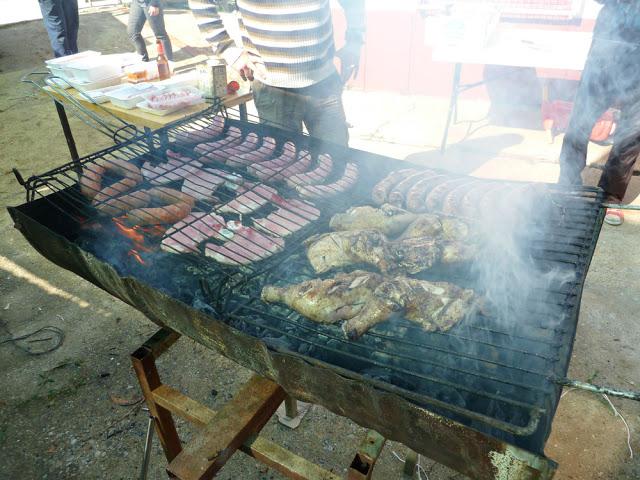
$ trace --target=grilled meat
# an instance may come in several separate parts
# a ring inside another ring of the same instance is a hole
[[[194,152],[201,155],[200,160],[201,162],[207,164],[221,161],[216,157],[216,152],[225,148],[239,145],[243,140],[242,134],[241,130],[236,127],[230,127],[226,133],[226,135],[220,139],[212,142],[198,144],[194,149]],[[210,159],[208,154],[212,154]]]
[[[235,191],[239,189],[245,180],[239,175],[231,173],[218,169],[204,168],[193,173],[185,178],[180,190],[196,199],[211,203],[218,202],[214,194],[218,188],[224,186],[229,189]]]
[[[372,191],[372,196],[373,202],[377,205],[381,205],[388,202],[388,196],[393,187],[406,178],[420,172],[416,169],[403,169],[392,172],[375,186]]]
[[[430,269],[438,264],[453,264],[471,261],[477,254],[477,247],[475,243],[461,241],[457,227],[464,233],[464,224],[453,221],[445,223],[446,227],[435,217],[422,219],[415,229],[408,227],[409,235],[400,237],[396,240],[390,240],[381,232],[374,230],[363,230],[334,232],[313,236],[306,241],[308,260],[317,273],[323,273],[335,268],[363,263],[371,265],[383,272],[404,272],[413,274]],[[429,235],[421,235],[427,231]]]
[[[175,134],[177,144],[186,145],[190,145],[205,142],[209,142],[219,135],[224,131],[225,122],[225,118],[221,116],[215,116],[211,124],[203,127],[186,131],[177,131]],[[196,124],[196,128],[200,126]]]
[[[330,222],[330,227],[334,230],[338,231],[351,230],[377,230],[386,235],[392,236],[396,236],[403,232],[419,216],[389,204],[385,204],[378,208],[366,206],[351,207],[347,212],[334,215]]]
[[[317,322],[330,324],[352,318],[359,313],[367,302],[373,300],[373,293],[376,287],[383,281],[383,277],[379,274],[359,270],[349,273],[341,273],[332,278],[326,280],[316,279],[281,288],[269,285],[263,288],[261,296],[262,300],[269,303],[283,303],[310,319]]]
[[[187,216],[182,220],[178,222],[168,229],[161,243],[161,249],[170,253],[198,253],[198,245],[205,240],[214,237],[222,229],[226,228],[226,224],[223,217],[211,213],[195,212]]]
[[[254,225],[261,230],[270,234],[282,237],[292,234],[317,219],[320,215],[320,211],[311,204],[305,201],[297,200],[279,199],[275,203],[280,207],[265,218],[254,219]]]
[[[395,185],[391,190],[388,196],[388,202],[393,205],[400,207],[404,206],[408,191],[417,183],[422,180],[437,177],[439,174],[431,170],[424,171],[421,171],[405,178]]]
[[[264,161],[272,155],[276,147],[276,141],[270,137],[265,137],[260,147],[255,150],[249,151],[241,151],[238,149],[232,147],[229,151],[230,154],[226,160],[226,164],[232,167],[245,167],[254,163]]]
[[[299,185],[295,188],[301,196],[307,198],[328,198],[345,192],[354,187],[358,177],[358,166],[354,163],[347,163],[345,169],[343,176],[333,183],[329,184],[315,185]]]
[[[231,265],[246,265],[267,258],[283,249],[285,243],[283,239],[266,235],[251,227],[247,227],[238,222],[233,221],[229,221],[225,228],[214,232],[213,238],[225,241],[222,245],[211,243],[205,244],[205,254],[208,256],[221,263]]]
[[[428,331],[447,330],[473,311],[476,303],[476,298],[473,291],[463,289],[448,283],[417,280],[401,276],[395,277],[388,277],[365,271],[357,270],[350,273],[341,273],[327,280],[315,279],[286,287],[264,286],[261,296],[262,300],[269,303],[283,303],[304,316],[319,323],[331,324],[346,320],[342,327],[347,337],[355,340],[375,325],[390,319],[394,315],[403,316],[408,320],[416,323]]]
[[[373,301],[370,299],[357,315],[343,323],[343,330],[348,338],[355,339],[359,337],[373,326],[388,319],[396,312],[401,312],[406,319],[418,324],[427,331],[445,331],[449,329],[475,310],[477,302],[476,296],[472,290],[464,289],[450,283],[419,280],[399,276],[380,283],[374,292]]]
[[[324,154],[318,155],[318,160],[316,168],[307,172],[300,173],[289,177],[285,178],[286,183],[291,187],[294,188],[299,185],[314,185],[322,183],[331,173],[333,166],[333,161],[330,155]]]
[[[260,139],[256,133],[251,132],[240,142],[232,142],[216,150],[211,149],[206,154],[206,158],[211,162],[215,161],[223,164],[228,163],[229,158],[235,155],[246,154],[257,150],[260,146]]]
[[[175,181],[179,181],[188,176],[197,172],[204,165],[197,161],[181,155],[170,150],[167,150],[167,161],[159,164],[155,164],[148,161],[143,164],[141,170],[145,179],[155,185],[163,185]]]
[[[238,190],[239,195],[235,198],[219,208],[219,212],[242,214],[248,214],[256,210],[270,202],[281,198],[275,189],[266,185],[253,183],[249,182],[245,182]]]
[[[151,200],[164,205],[157,207],[137,208],[129,211],[124,219],[124,223],[129,226],[143,225],[168,224],[173,224],[186,217],[191,211],[194,206],[195,200],[191,196],[176,190],[165,187],[155,187],[148,190],[142,190],[149,195]]]
[[[276,158],[251,164],[247,167],[247,171],[253,175],[263,180],[272,180],[276,181],[281,179],[280,173],[287,167],[295,162],[296,162],[296,147],[294,143],[290,142],[286,142],[282,148],[282,153]]]

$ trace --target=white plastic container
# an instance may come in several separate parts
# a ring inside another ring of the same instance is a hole
[[[185,87],[168,89],[143,95],[143,101],[137,104],[137,107],[147,112],[157,115],[163,116],[185,108],[204,103],[204,99],[198,89],[194,87],[189,86]]]
[[[116,75],[116,76],[90,82],[80,82],[73,80],[69,80],[69,82],[76,90],[85,91],[90,91],[121,84],[125,78],[120,74]]]
[[[116,86],[111,86],[94,90],[86,91],[81,93],[77,93],[77,97],[83,100],[87,100],[89,99],[95,103],[98,104],[107,102],[110,99],[106,96],[110,93],[122,87],[119,85],[114,85]]]
[[[101,53],[96,51],[84,51],[76,54],[47,60],[45,62],[46,67],[48,68],[52,75],[68,80],[73,78],[73,74],[68,68],[69,65],[80,60],[84,60],[101,56]]]
[[[129,84],[125,84],[116,89],[110,91],[104,94],[115,106],[126,109],[132,109],[136,107],[138,103],[142,102],[144,100],[143,95],[158,91],[158,88],[149,84],[139,84],[135,85]]]
[[[71,72],[74,80],[78,82],[90,83],[107,78],[112,78],[121,74],[122,70],[119,59],[107,56],[100,56],[81,59],[67,64],[66,70]]]

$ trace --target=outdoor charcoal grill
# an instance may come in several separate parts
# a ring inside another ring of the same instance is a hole
[[[339,147],[263,125],[238,121],[230,110],[224,127],[227,134],[233,126],[241,131],[244,139],[249,134],[276,139],[275,158],[288,140],[314,156],[329,154],[335,163],[329,180],[338,178],[350,162],[359,167],[358,183],[348,192],[311,202],[322,212],[319,218],[285,237],[285,248],[264,259],[244,265],[224,265],[198,252],[179,255],[159,248],[165,229],[122,226],[109,217],[98,215],[78,186],[78,172],[118,159],[137,164],[165,165],[168,149],[195,160],[193,136],[215,125],[215,108],[25,180],[27,202],[9,210],[16,227],[42,256],[79,275],[144,313],[153,322],[181,333],[276,382],[296,398],[322,405],[473,478],[499,478],[511,471],[509,478],[552,478],[556,465],[542,454],[571,356],[583,286],[604,216],[602,191],[586,187],[566,192],[549,185],[548,193],[559,214],[547,219],[529,219],[538,225],[529,255],[542,269],[561,268],[570,272],[573,279],[532,297],[513,321],[518,327],[510,329],[487,312],[479,312],[445,332],[427,332],[404,320],[381,323],[356,341],[346,339],[338,326],[317,324],[281,305],[266,304],[259,299],[263,285],[293,283],[316,277],[306,260],[302,240],[313,234],[327,231],[330,217],[352,206],[370,204],[371,187],[391,171],[403,167],[404,162],[361,151]],[[473,287],[475,282],[466,271],[433,273],[441,280]],[[234,198],[228,191],[217,191],[215,203],[199,200],[195,209],[209,210]],[[280,196],[298,199],[295,189],[277,184]],[[246,222],[258,215],[226,213],[225,218]],[[245,170],[223,167],[256,182]],[[519,184],[486,180],[501,188]]]

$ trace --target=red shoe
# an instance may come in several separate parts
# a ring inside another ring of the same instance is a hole
[[[608,224],[614,226],[618,226],[624,223],[624,215],[622,211],[623,210],[608,208],[604,220]]]

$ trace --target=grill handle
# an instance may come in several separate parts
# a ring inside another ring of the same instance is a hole
[[[605,394],[610,396],[629,399],[637,401],[640,401],[640,392],[636,392],[610,388],[570,379],[563,378],[561,379],[555,379],[554,382],[565,387],[570,387],[601,394]]]
[[[33,85],[57,103],[63,105],[64,109],[92,128],[109,137],[117,144],[138,137],[140,133],[137,128],[93,101],[93,99],[80,90],[76,92],[82,97],[82,101],[92,103],[92,108],[83,105],[79,99],[68,92],[62,85],[73,87],[66,80],[52,75],[47,72],[33,72],[24,76],[20,81]]]

